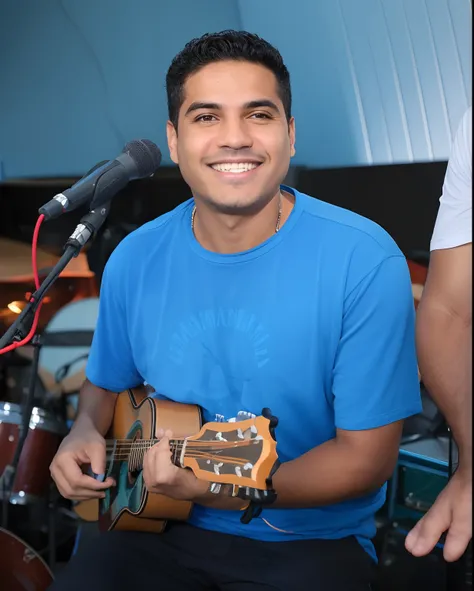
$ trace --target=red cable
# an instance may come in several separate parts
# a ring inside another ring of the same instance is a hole
[[[32,244],[32,267],[34,278],[35,287],[37,291],[40,286],[37,264],[37,245],[40,227],[44,219],[44,215],[40,215],[36,223],[33,235]],[[43,302],[40,302],[35,314],[32,326],[29,333],[25,338],[6,347],[0,350],[0,355],[20,347],[28,343],[34,336],[38,324],[41,307]],[[30,298],[30,302],[35,300],[31,296]]]

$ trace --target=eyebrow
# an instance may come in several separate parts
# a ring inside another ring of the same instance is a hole
[[[269,108],[278,113],[280,112],[278,106],[272,101],[268,99],[258,99],[245,103],[243,106],[244,110],[248,110],[260,108],[265,107]],[[185,116],[195,111],[204,109],[209,110],[221,110],[223,106],[217,103],[199,102],[193,102],[188,108],[185,114]]]

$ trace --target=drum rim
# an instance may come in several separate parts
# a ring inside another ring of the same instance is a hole
[[[67,431],[67,426],[65,421],[58,415],[42,408],[37,406],[33,407],[29,423],[29,428],[36,428],[45,430],[52,433],[61,434]],[[0,401],[0,423],[4,422],[8,424],[17,424],[17,422],[7,421],[8,417],[18,417],[21,421],[22,415],[22,408],[20,404],[4,401]],[[5,409],[5,405],[9,405],[10,408]],[[37,420],[34,419],[35,416],[40,418]]]
[[[21,404],[4,401],[0,401],[0,413],[7,411],[10,414],[22,414],[23,409]],[[57,418],[57,415],[43,408],[38,406],[33,406],[31,415],[37,415],[44,419],[48,419]],[[10,409],[5,409],[5,405],[9,405]]]
[[[29,550],[33,553],[35,558],[39,559],[39,561],[43,564],[53,580],[55,578],[53,573],[50,567],[37,551],[25,541],[21,538],[9,530],[3,529],[5,528],[0,527],[0,534],[6,534],[14,538],[14,539],[22,544]]]

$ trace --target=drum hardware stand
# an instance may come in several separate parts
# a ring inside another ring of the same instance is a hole
[[[19,430],[19,435],[13,458],[11,463],[5,467],[4,471],[0,478],[2,494],[2,527],[8,530],[8,508],[16,472],[23,448],[28,435],[29,429],[34,403],[34,397],[38,367],[40,351],[42,344],[40,335],[34,335],[32,342],[34,352],[29,386],[22,402],[22,421]]]
[[[56,513],[57,507],[56,498],[50,487],[50,492],[48,502],[48,565],[54,572],[56,564]]]
[[[62,507],[58,503],[58,494],[53,484],[49,492],[47,505],[48,517],[48,528],[47,545],[37,551],[38,555],[44,557],[50,569],[54,572],[56,564],[57,550],[61,545],[71,539],[74,535],[76,529],[69,531],[67,535],[58,538],[57,533],[57,517],[59,514],[68,519],[72,524],[78,522],[78,517],[74,512]],[[66,527],[69,529],[69,525]]]

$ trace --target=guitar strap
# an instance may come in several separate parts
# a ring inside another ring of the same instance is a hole
[[[272,477],[280,465],[278,459],[275,463],[269,476],[266,480],[267,487],[266,491],[248,487],[239,487],[239,489],[236,496],[245,500],[250,500],[250,501],[247,507],[243,509],[243,514],[240,519],[241,523],[248,524],[253,518],[258,517],[261,513],[263,508],[272,504],[277,500],[277,493],[273,488]]]

